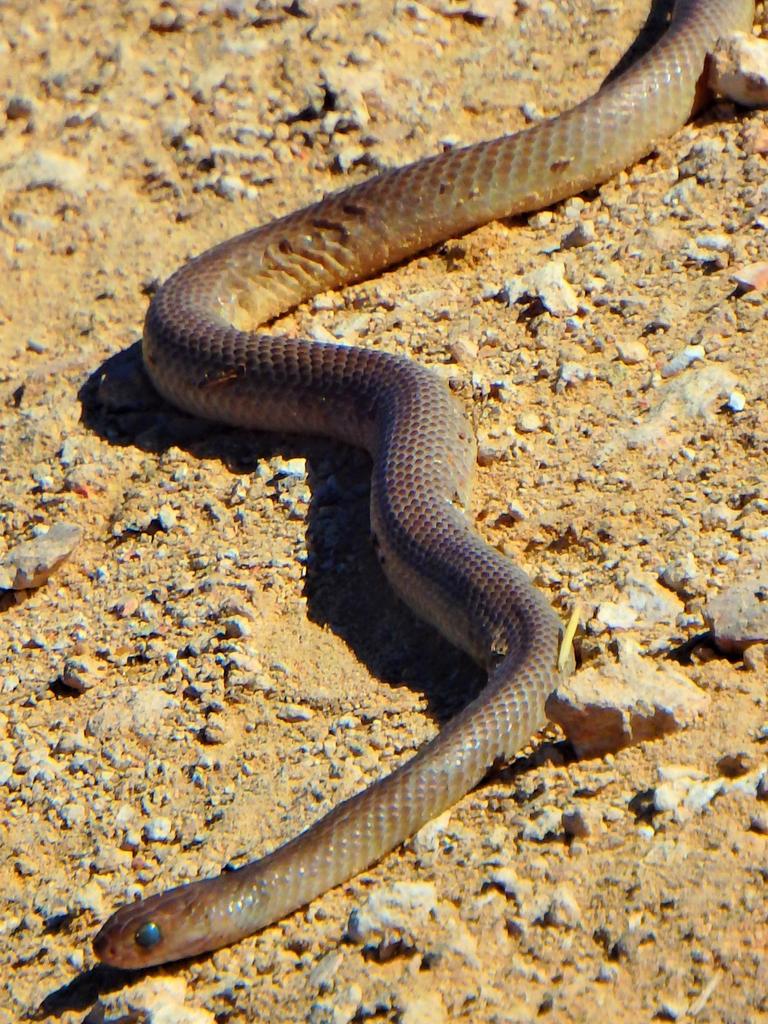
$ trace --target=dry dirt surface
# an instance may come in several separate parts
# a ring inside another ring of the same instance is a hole
[[[580,602],[582,666],[611,666],[629,646],[651,666],[671,667],[707,698],[705,712],[685,731],[585,759],[554,728],[430,827],[362,875],[232,949],[141,975],[99,967],[90,946],[98,926],[121,902],[261,855],[409,756],[483,682],[477,671],[394,600],[367,542],[367,458],[321,439],[247,436],[188,419],[155,398],[141,371],[136,344],[151,291],[186,258],[227,237],[371,174],[447,147],[510,131],[589,96],[647,27],[647,1],[512,0],[210,0],[83,2],[5,0],[0,11],[0,554],[59,522],[80,524],[83,540],[42,587],[0,594],[0,1021],[309,1022],[313,1024],[685,1020],[750,1024],[768,1020],[768,698],[764,649],[723,656],[705,638],[704,606],[725,587],[768,570],[768,304],[765,291],[738,288],[733,272],[768,259],[768,117],[722,102],[615,181],[545,213],[487,226],[373,280],[317,299],[283,321],[284,330],[403,352],[451,377],[472,411],[481,450],[473,508],[483,535],[522,563],[564,617]],[[548,290],[534,272],[548,265],[566,286]]]

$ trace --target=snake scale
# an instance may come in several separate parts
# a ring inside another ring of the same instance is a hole
[[[157,390],[174,405],[198,416],[243,428],[322,434],[367,448],[373,458],[370,525],[389,583],[411,608],[487,668],[488,680],[480,695],[400,768],[340,805],[295,839],[237,870],[181,886],[122,907],[108,919],[93,942],[97,957],[111,965],[138,968],[191,956],[238,941],[360,872],[468,792],[497,760],[514,755],[545,722],[545,700],[556,684],[560,621],[523,572],[482,540],[464,514],[476,450],[467,414],[439,377],[405,358],[383,352],[268,335],[249,327],[270,320],[321,291],[357,281],[488,221],[538,209],[604,181],[680,128],[707,101],[706,56],[721,33],[752,26],[753,0],[680,0],[666,34],[634,66],[577,107],[518,133],[450,151],[380,175],[214,247],[178,270],[154,296],[146,317],[143,346],[144,364]]]

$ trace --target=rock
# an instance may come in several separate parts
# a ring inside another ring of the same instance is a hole
[[[724,787],[727,792],[737,792],[745,794],[758,800],[768,800],[768,765],[762,764],[746,773],[727,780]]]
[[[512,306],[523,296],[538,298],[546,310],[558,318],[574,315],[578,310],[579,306],[577,297],[572,287],[565,277],[565,264],[558,260],[550,260],[542,266],[524,275],[510,279],[504,283],[504,295],[508,305]]]
[[[710,57],[709,78],[711,87],[717,92],[746,107],[768,106],[768,40],[754,37],[751,33],[731,33],[718,41]]]
[[[164,503],[159,509],[157,517],[159,523],[161,527],[165,532],[169,532],[176,526],[178,517],[176,512],[170,504]]]
[[[86,655],[80,655],[68,658],[64,665],[61,676],[61,681],[63,685],[78,693],[84,693],[98,683],[102,677],[101,669],[98,663],[92,658]]]
[[[658,768],[660,782],[653,791],[653,808],[659,812],[671,812],[677,821],[683,822],[695,815],[703,812],[716,797],[726,794],[737,793],[758,801],[767,770],[764,765],[733,778],[722,776],[711,779],[702,771],[687,765],[667,765]]]
[[[382,963],[403,955],[410,955],[417,950],[424,956],[440,957],[449,955],[458,957],[474,969],[478,967],[477,941],[460,918],[454,905],[449,902],[439,903],[435,885],[428,883],[402,883],[378,887],[369,894],[364,904],[350,914],[345,937],[354,942],[363,943],[367,954]]]
[[[114,604],[113,609],[120,618],[128,618],[136,612],[139,606],[139,601],[137,597],[133,595],[125,595]]]
[[[88,910],[96,919],[103,918],[105,911],[104,893],[101,886],[95,878],[82,885],[78,886],[72,895],[72,901],[75,906],[84,910]]]
[[[674,999],[670,997],[663,997],[660,1002],[658,1010],[654,1016],[662,1020],[675,1021],[688,1014],[689,1005],[687,1001],[683,999]]]
[[[578,223],[571,231],[566,234],[561,243],[561,248],[565,250],[575,248],[582,247],[590,243],[596,239],[596,232],[594,222],[590,220],[586,220]]]
[[[748,647],[743,653],[742,658],[745,668],[750,671],[766,673],[768,676],[768,644],[760,643],[755,643]]]
[[[5,110],[6,116],[9,121],[21,119],[28,120],[32,115],[34,110],[34,106],[31,100],[24,96],[14,95],[8,100]]]
[[[768,261],[761,261],[740,268],[731,274],[731,279],[735,281],[741,294],[752,291],[764,292],[768,287]]]
[[[681,673],[667,666],[657,666],[640,656],[635,645],[625,641],[621,646],[619,663],[607,662],[601,666],[583,669],[563,682],[546,703],[549,719],[562,727],[580,758],[596,757],[685,728],[698,718],[708,706],[710,699]]]
[[[460,329],[452,329],[448,341],[448,350],[453,360],[461,366],[471,368],[476,364],[478,353],[478,346],[474,338],[470,337],[465,326]]]
[[[202,729],[200,735],[202,742],[208,745],[218,745],[229,741],[232,737],[232,733],[231,729],[225,722],[215,719],[210,719]]]
[[[63,804],[59,809],[59,814],[66,827],[77,829],[81,828],[86,820],[87,816],[87,810],[84,804],[72,801]]]
[[[83,531],[79,525],[61,522],[53,525],[47,532],[20,544],[10,550],[0,563],[0,589],[11,589],[16,590],[31,589],[41,586],[58,567],[69,558],[81,540]]]
[[[763,643],[768,640],[768,576],[759,576],[736,583],[709,600],[704,610],[704,616],[717,646],[726,653],[742,653],[749,645]]]
[[[159,10],[152,15],[149,22],[149,26],[151,30],[159,33],[181,32],[188,22],[187,16],[177,11],[174,5],[161,6]]]
[[[275,474],[277,480],[283,480],[292,478],[298,480],[302,480],[306,479],[307,473],[307,458],[297,457],[289,459],[284,459],[278,456],[272,459],[270,464]]]
[[[250,637],[252,631],[252,627],[245,616],[232,616],[225,619],[221,623],[223,627],[225,637],[232,639],[238,639]]]
[[[739,515],[738,511],[731,508],[723,502],[706,504],[700,515],[702,525],[707,528],[714,529],[730,529],[737,519]]]
[[[628,575],[622,589],[627,599],[630,608],[634,610],[641,621],[647,625],[662,623],[672,624],[683,610],[683,603],[659,585],[653,577],[640,571],[634,571]]]
[[[367,944],[370,940],[380,938],[389,930],[407,931],[414,923],[428,920],[437,910],[437,894],[435,885],[431,883],[399,882],[391,885],[378,887],[370,893],[363,907],[354,909],[350,915],[346,930],[347,937],[354,942]]]

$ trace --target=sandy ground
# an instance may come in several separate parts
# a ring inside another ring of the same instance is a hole
[[[601,758],[580,761],[557,733],[458,803],[446,821],[307,908],[224,952],[139,976],[98,967],[89,944],[99,925],[120,902],[264,853],[413,752],[480,682],[477,672],[393,599],[368,546],[366,457],[321,440],[242,436],[186,419],[155,399],[141,376],[135,345],[152,288],[193,252],[380,169],[523,125],[592,93],[646,24],[646,3],[545,2],[222,2],[10,3],[2,6],[0,145],[0,552],[61,520],[83,526],[81,546],[44,588],[0,602],[0,1020],[128,1021],[496,1022],[678,1019],[745,1024],[768,1020],[767,807],[745,783],[767,763],[768,699],[764,658],[727,659],[703,643],[673,664],[711,700],[694,728]],[[722,104],[619,179],[546,215],[491,226],[285,318],[284,328],[404,352],[451,375],[471,408],[482,452],[473,508],[485,536],[521,562],[564,616],[577,599],[584,609],[583,661],[610,660],[627,637],[658,664],[702,631],[705,600],[768,562],[768,308],[765,293],[737,294],[732,270],[768,258],[767,117]],[[609,629],[594,611],[623,603],[631,574],[659,575],[677,582],[656,622],[639,614],[629,630]],[[533,298],[504,303],[504,284],[558,259],[578,301],[576,312],[555,317]],[[348,921],[374,894],[399,898],[403,920],[382,943],[361,941]],[[701,807],[656,808],[655,787],[671,777],[713,786]],[[690,345],[702,346],[690,366],[667,365]],[[582,223],[581,246],[562,243]]]

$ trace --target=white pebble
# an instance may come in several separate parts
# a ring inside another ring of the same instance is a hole
[[[731,411],[736,413],[744,411],[746,404],[745,396],[737,390],[734,390],[729,396],[726,404]]]
[[[171,819],[163,816],[159,816],[148,821],[143,828],[143,837],[149,842],[169,842],[173,836],[173,829]]]
[[[516,420],[516,428],[521,433],[534,433],[539,431],[542,426],[542,421],[540,416],[534,412],[530,411],[524,411],[519,414]]]

